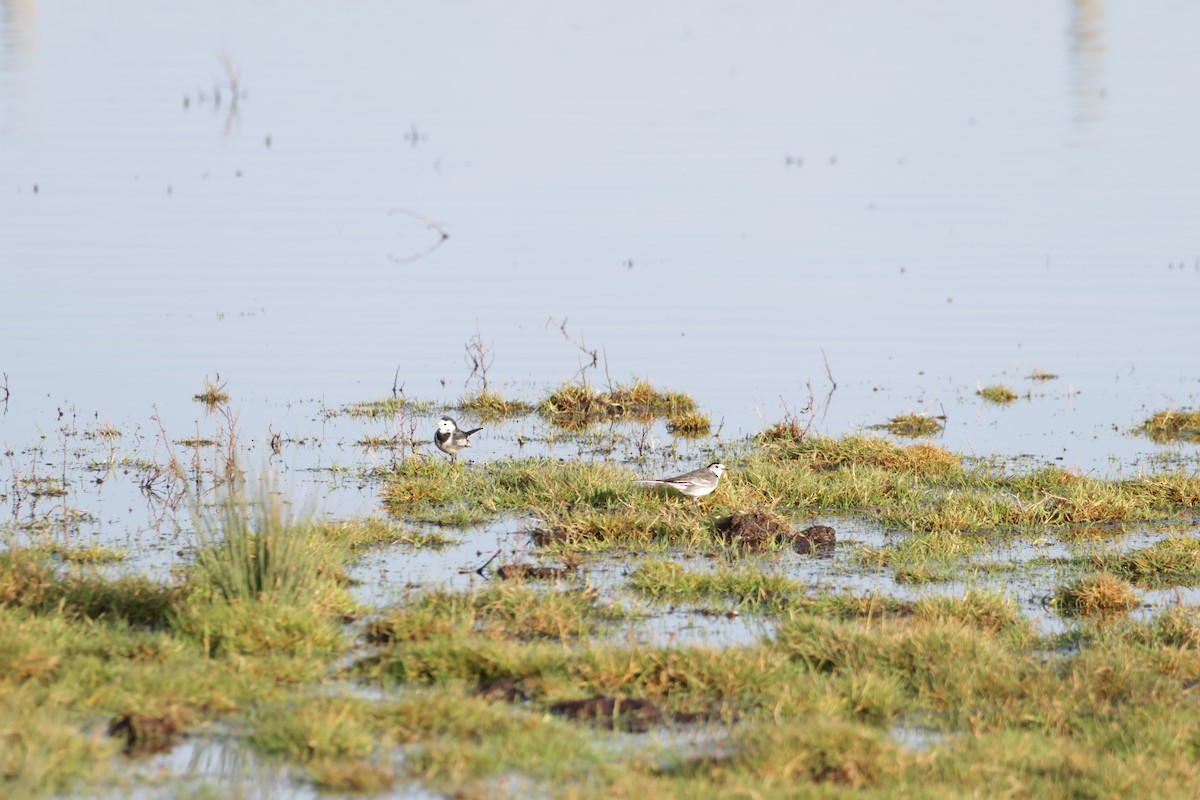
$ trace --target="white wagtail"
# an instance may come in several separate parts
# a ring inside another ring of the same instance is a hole
[[[469,437],[483,428],[477,428],[466,431],[459,429],[455,421],[447,416],[443,416],[438,423],[438,429],[435,435],[435,444],[440,450],[449,455],[453,462],[460,451],[471,446]]]
[[[725,465],[719,462],[713,462],[706,467],[677,476],[661,479],[644,479],[637,482],[644,484],[656,484],[669,486],[692,498],[699,504],[699,498],[709,494],[717,488],[720,479],[726,469]]]

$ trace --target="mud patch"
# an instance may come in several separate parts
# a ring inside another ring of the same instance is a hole
[[[122,738],[125,742],[124,751],[126,755],[136,755],[167,752],[172,749],[184,733],[182,724],[177,720],[169,716],[149,717],[132,711],[114,720],[107,730],[107,735],[114,738]]]
[[[751,551],[761,550],[776,542],[788,539],[792,533],[791,527],[785,521],[771,513],[760,510],[735,513],[716,522],[715,528],[719,536],[729,545]]]
[[[833,555],[836,544],[836,530],[828,525],[814,525],[797,532],[792,539],[792,547],[799,555],[815,554],[820,557],[827,558]]]

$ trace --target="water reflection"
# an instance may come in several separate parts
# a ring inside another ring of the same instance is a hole
[[[1105,0],[1072,0],[1069,30],[1070,50],[1071,93],[1074,105],[1074,122],[1078,130],[1084,130],[1100,122],[1103,117],[1103,107],[1106,91],[1104,85],[1104,62],[1107,52],[1107,12]]]

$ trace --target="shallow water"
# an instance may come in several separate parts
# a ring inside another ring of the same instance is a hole
[[[334,404],[386,395],[396,379],[411,396],[453,401],[469,373],[462,346],[478,327],[497,355],[489,377],[511,393],[534,397],[578,370],[578,351],[546,322],[551,315],[604,356],[614,379],[638,375],[693,394],[731,436],[759,428],[828,388],[825,358],[838,387],[816,423],[832,434],[913,410],[948,414],[946,445],[978,454],[1022,452],[1106,472],[1161,450],[1125,432],[1157,407],[1194,404],[1200,383],[1191,343],[1200,290],[1200,155],[1192,144],[1200,68],[1188,55],[1200,8],[1180,0],[1148,9],[1134,2],[1016,3],[768,3],[750,12],[719,3],[638,6],[454,3],[291,4],[210,2],[160,8],[6,0],[0,19],[0,336],[9,396],[2,437],[12,445],[51,428],[59,406],[128,426],[148,426],[155,406],[170,432],[188,432],[202,415],[190,398],[220,372],[251,435],[319,436],[305,401]],[[1031,396],[1003,409],[982,404],[975,388],[1002,381]],[[440,223],[451,238],[420,259],[439,236],[399,208]],[[1045,384],[1024,380],[1036,368],[1062,376]]]

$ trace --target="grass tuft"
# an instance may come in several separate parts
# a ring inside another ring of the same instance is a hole
[[[1006,404],[1015,401],[1018,397],[1017,393],[1003,384],[998,384],[985,387],[980,387],[976,393],[987,401],[998,404]]]
[[[669,417],[667,425],[669,431],[681,436],[692,437],[707,435],[711,429],[711,420],[709,416],[697,411],[684,411],[676,413]]]
[[[210,409],[229,402],[229,395],[225,390],[226,382],[219,382],[219,374],[214,382],[205,375],[205,386],[202,392],[194,396],[194,400],[201,403]]]
[[[1195,442],[1200,442],[1200,410],[1176,410],[1172,409],[1158,412],[1153,415],[1142,423],[1137,430],[1141,432],[1158,442],[1166,442],[1179,439]]]
[[[503,419],[509,417],[527,414],[533,410],[531,405],[522,401],[510,400],[505,398],[497,392],[489,389],[481,389],[473,393],[464,394],[456,408],[461,411],[466,411],[470,412],[485,422]]]
[[[1091,561],[1097,568],[1129,580],[1140,586],[1159,587],[1175,585],[1188,585],[1200,583],[1200,540],[1189,536],[1176,536],[1167,538],[1147,547],[1125,553],[1096,553],[1091,555]]]
[[[197,538],[200,544],[195,560],[195,573],[227,600],[249,603],[265,602],[300,607],[317,602],[329,592],[331,571],[338,559],[327,538],[319,537],[314,523],[285,515],[282,497],[265,487],[258,498],[250,499],[242,491],[230,493],[215,509],[195,514]]]
[[[1072,615],[1124,614],[1140,605],[1140,601],[1130,582],[1105,572],[1080,579],[1080,580],[1062,588],[1056,593],[1053,603],[1063,614]]]
[[[697,406],[689,394],[660,391],[648,381],[640,378],[631,385],[618,385],[608,392],[598,392],[587,383],[567,383],[552,392],[538,404],[537,411],[545,418],[562,427],[573,428],[584,427],[600,420],[649,419],[656,417],[681,418],[687,414],[695,414]]]
[[[908,414],[894,417],[887,422],[886,429],[892,434],[902,436],[912,437],[933,435],[942,431],[943,427],[941,422],[925,414]]]

